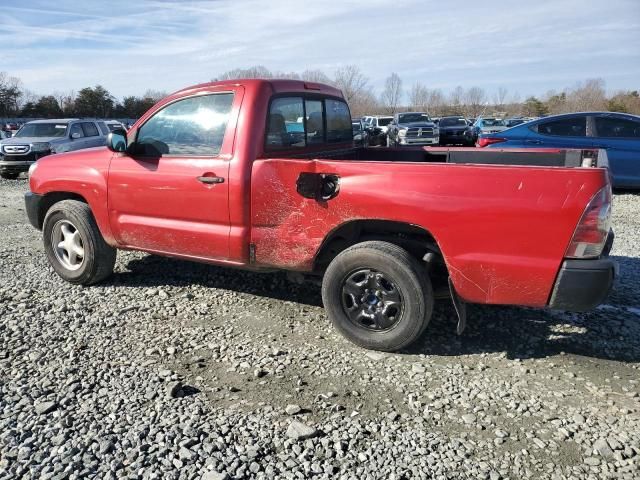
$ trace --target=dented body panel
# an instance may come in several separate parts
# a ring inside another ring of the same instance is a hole
[[[356,220],[388,220],[417,225],[432,234],[441,250],[453,282],[459,295],[468,302],[542,306],[546,304],[565,251],[586,203],[608,181],[604,170],[468,165],[385,163],[311,160],[270,159],[255,161],[252,177],[252,235],[257,263],[282,268],[310,270],[317,252],[328,233],[345,223]],[[296,179],[300,172],[325,172],[340,175],[340,193],[332,200],[324,202],[304,198],[295,191]]]
[[[278,94],[312,94],[341,99],[341,92],[331,87],[295,81],[240,80],[199,85],[175,93],[155,105],[127,133],[129,143],[135,140],[138,128],[165,105],[187,96],[232,91],[236,94],[220,155],[212,158],[160,157],[152,161],[100,148],[47,157],[39,161],[30,178],[31,191],[36,195],[71,194],[87,201],[106,241],[114,247],[135,249],[211,263],[257,269],[313,270],[321,247],[336,229],[355,221],[382,220],[416,226],[430,234],[437,243],[456,291],[463,300],[476,303],[515,304],[541,307],[547,305],[568,244],[587,203],[598,190],[609,183],[605,169],[440,163],[419,158],[426,151],[445,156],[452,149],[354,150],[352,144],[335,144],[332,151],[309,148],[270,155],[264,150],[269,99]],[[327,201],[299,191],[301,174],[337,176],[338,186]],[[197,181],[198,176],[207,174],[223,178],[223,182],[211,186]],[[559,151],[546,149],[541,155]]]

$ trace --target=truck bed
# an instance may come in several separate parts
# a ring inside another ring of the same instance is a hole
[[[352,222],[375,220],[412,224],[431,235],[440,249],[456,289],[465,300],[478,303],[517,304],[541,307],[548,303],[551,289],[570,239],[587,203],[597,191],[607,184],[607,171],[601,168],[578,168],[487,164],[495,154],[486,155],[475,149],[420,149],[410,150],[365,149],[352,151],[352,159],[296,159],[274,158],[254,161],[251,176],[252,243],[255,264],[305,271],[311,270],[316,255],[329,232],[335,232]],[[301,175],[333,175],[339,179],[339,194],[327,202],[303,197],[296,188]],[[455,165],[430,160],[461,155],[473,163]],[[567,153],[551,151],[550,160]]]

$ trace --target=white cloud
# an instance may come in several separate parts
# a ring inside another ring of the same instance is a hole
[[[85,1],[81,3],[71,0],[25,0],[17,7],[4,7],[0,23],[0,42],[10,54],[2,54],[0,69],[22,78],[28,89],[40,92],[74,89],[101,84],[118,96],[143,93],[146,89],[172,90],[210,79],[227,70],[259,64],[281,71],[299,71],[318,68],[330,73],[342,64],[357,64],[378,88],[392,71],[399,73],[407,86],[417,80],[447,90],[458,85],[494,88],[501,84],[522,94],[542,93],[551,88],[559,89],[589,77],[603,77],[611,88],[636,88],[640,72],[640,3],[635,0],[617,0],[509,2],[486,0],[479,4],[409,0],[295,2],[290,0],[181,1],[137,0]]]

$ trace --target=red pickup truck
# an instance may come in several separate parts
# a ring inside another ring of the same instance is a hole
[[[391,351],[405,347],[420,336],[430,320],[434,299],[446,293],[453,298],[463,327],[465,303],[510,304],[573,310],[591,309],[604,300],[615,277],[615,263],[607,257],[614,237],[610,229],[611,192],[608,171],[598,167],[599,152],[551,150],[488,150],[436,148],[357,148],[353,146],[350,112],[339,89],[303,81],[254,79],[207,83],[181,90],[160,101],[128,131],[112,131],[106,147],[53,155],[39,160],[30,170],[30,192],[26,194],[26,209],[31,223],[43,232],[45,252],[56,273],[69,282],[86,285],[98,282],[112,274],[117,249],[131,249],[221,265],[259,270],[284,269],[322,277],[322,301],[334,326],[353,342],[368,348]]]

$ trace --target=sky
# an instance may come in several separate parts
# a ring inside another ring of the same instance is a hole
[[[477,85],[492,93],[501,86],[523,98],[531,94],[541,95],[550,90],[561,90],[589,78],[604,78],[608,90],[640,89],[640,0],[485,0],[481,1],[379,0],[354,1],[318,0],[174,0],[0,0],[0,70],[22,79],[24,87],[38,94],[75,90],[100,84],[117,97],[142,94],[149,89],[169,92],[214,78],[230,69],[261,65],[276,71],[322,70],[330,75],[342,65],[356,64],[379,93],[391,71],[400,74],[405,91],[416,81],[447,92],[460,85],[466,88]]]

